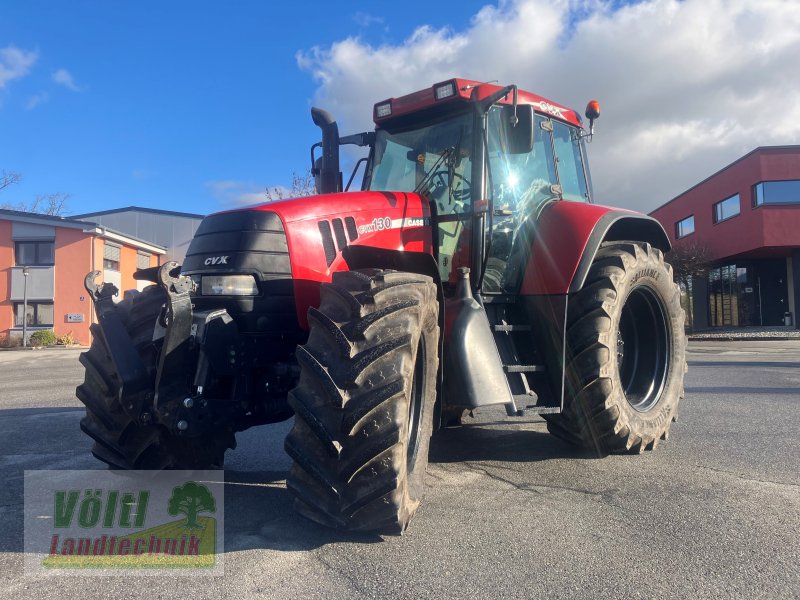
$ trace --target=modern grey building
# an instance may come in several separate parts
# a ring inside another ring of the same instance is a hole
[[[167,251],[161,262],[172,260],[182,263],[189,244],[204,215],[178,212],[133,206],[71,216],[71,220],[88,220],[101,226],[165,247]]]

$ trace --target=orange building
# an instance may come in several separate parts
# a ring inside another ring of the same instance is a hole
[[[9,210],[0,210],[0,344],[21,341],[24,317],[27,322],[28,335],[37,330],[52,329],[58,337],[69,333],[79,344],[88,345],[92,339],[88,328],[95,319],[92,303],[84,287],[84,278],[89,271],[100,270],[104,281],[112,282],[121,290],[140,288],[147,284],[132,279],[136,269],[158,265],[166,251],[164,247],[129,236],[87,221]]]

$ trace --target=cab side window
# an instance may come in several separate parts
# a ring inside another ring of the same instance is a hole
[[[587,188],[578,130],[560,122],[553,121],[553,136],[559,180],[562,190],[562,198],[566,200],[584,202],[589,202],[589,196]]]

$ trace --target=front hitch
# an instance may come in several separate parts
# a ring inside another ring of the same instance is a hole
[[[145,425],[156,422],[162,424],[174,435],[193,437],[204,434],[214,423],[211,404],[204,396],[204,388],[212,373],[231,377],[236,372],[241,351],[236,325],[224,309],[194,313],[190,293],[195,289],[192,279],[180,273],[180,266],[174,261],[161,266],[139,271],[135,279],[155,282],[164,291],[165,302],[157,322],[145,324],[154,340],[162,340],[156,366],[155,381],[145,366],[126,328],[124,313],[118,310],[113,301],[119,290],[111,283],[98,284],[94,282],[100,272],[94,271],[86,276],[85,286],[94,301],[100,331],[92,329],[95,336],[102,335],[121,380],[119,399],[132,420]],[[227,411],[234,408],[235,404],[225,403]]]
[[[119,312],[115,309],[114,298],[119,293],[115,285],[108,282],[98,285],[96,281],[101,271],[92,271],[85,276],[84,286],[94,303],[99,331],[119,377],[118,397],[121,405],[130,418],[135,421],[139,420],[147,404],[152,401],[153,395],[147,370],[125,327]],[[98,331],[93,324],[92,333],[97,337]]]
[[[194,372],[194,365],[189,364],[193,317],[190,293],[193,289],[193,283],[190,277],[180,274],[180,266],[173,260],[161,266],[157,273],[157,283],[166,294],[167,300],[164,318],[166,329],[159,358],[155,386],[154,409],[162,423],[175,434],[192,434],[189,430],[194,404],[191,387],[191,376]]]
[[[155,280],[165,293],[167,301],[162,324],[165,328],[163,343],[158,362],[155,386],[126,328],[120,311],[116,310],[114,299],[120,291],[111,283],[96,283],[101,271],[92,271],[85,277],[85,287],[94,302],[100,332],[120,378],[119,395],[121,404],[130,418],[143,424],[158,420],[175,434],[191,434],[196,432],[188,431],[193,406],[190,382],[193,371],[189,363],[193,316],[190,295],[194,285],[191,279],[180,274],[180,266],[175,262],[169,262],[146,273],[142,279]]]

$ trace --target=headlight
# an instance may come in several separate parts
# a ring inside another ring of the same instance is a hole
[[[455,82],[451,81],[439,86],[434,87],[435,97],[436,101],[455,96],[456,92],[455,86]]]
[[[375,105],[375,116],[378,118],[383,118],[392,115],[392,109],[391,102],[384,103]]]
[[[256,281],[254,275],[232,275],[214,276],[202,275],[201,294],[205,296],[255,296],[259,293]]]

